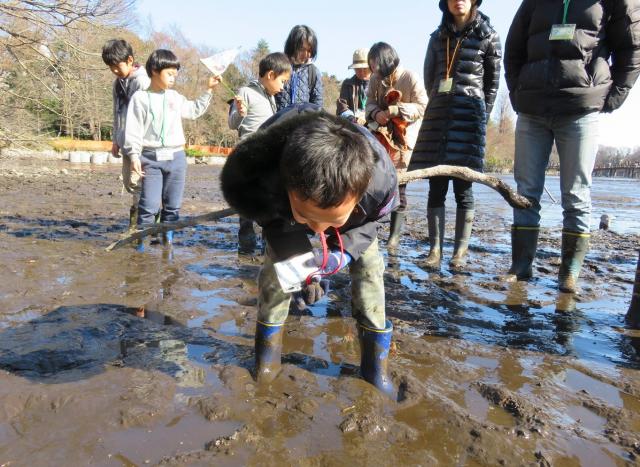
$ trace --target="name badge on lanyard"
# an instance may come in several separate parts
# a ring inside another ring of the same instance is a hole
[[[571,40],[575,37],[576,24],[567,24],[567,19],[568,15],[569,7],[571,0],[564,0],[563,8],[564,8],[562,24],[554,24],[551,29],[549,40],[552,41]]]
[[[171,148],[157,148],[155,151],[157,161],[169,161],[174,159],[174,156],[175,150]]]
[[[441,79],[439,83],[438,93],[450,93],[453,87],[453,78],[448,78],[446,79]]]
[[[575,34],[576,24],[556,24],[552,26],[549,38],[550,41],[571,40],[574,38]]]
[[[454,49],[453,55],[449,58],[450,46],[450,40],[448,35],[446,41],[446,67],[445,71],[446,73],[445,77],[439,81],[438,93],[450,93],[453,89],[453,82],[452,71],[456,58],[458,52],[463,38],[459,38]]]

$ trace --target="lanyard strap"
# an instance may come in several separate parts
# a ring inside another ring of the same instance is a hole
[[[449,79],[457,53],[459,49],[462,40],[461,39],[457,39],[456,47],[455,47],[453,55],[451,58],[451,61],[449,61],[450,38],[447,35],[446,59],[447,59],[446,75],[446,79]]]
[[[318,270],[308,275],[305,281],[307,285],[311,284],[312,280],[314,276],[320,276],[320,277],[332,275],[338,272],[342,266],[344,262],[344,251],[343,242],[338,229],[334,227],[335,232],[338,240],[340,251],[340,260],[338,265],[333,271],[324,273],[323,271],[327,265],[328,261],[328,247],[326,242],[326,238],[324,232],[319,233],[323,252],[323,260],[321,265]]]
[[[163,148],[165,145],[165,131],[166,99],[166,90],[163,94],[163,107],[161,124],[160,135],[160,140]],[[155,114],[154,114],[150,96],[151,92],[147,91],[148,98],[149,108],[152,118],[152,126],[156,134],[157,132],[155,122]]]
[[[367,97],[366,93],[364,91],[364,86],[360,85],[362,86],[358,86],[358,100],[360,105],[359,109],[364,111],[366,107]],[[356,105],[356,110],[358,110],[358,108]]]
[[[568,13],[569,7],[571,0],[564,0],[564,7],[563,24],[566,24],[567,22]]]

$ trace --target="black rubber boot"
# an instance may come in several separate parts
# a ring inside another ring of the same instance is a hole
[[[429,270],[436,271],[440,269],[442,255],[442,251],[444,239],[445,219],[445,207],[440,207],[436,208],[428,208],[427,211],[428,226],[430,249],[429,255],[424,262],[424,267]]]
[[[257,322],[256,326],[255,341],[255,377],[257,382],[261,384],[267,384],[273,381],[281,370],[282,339],[284,330],[284,324],[269,324]]]
[[[399,244],[402,229],[404,225],[406,215],[405,211],[395,211],[391,213],[390,234],[387,243],[387,248],[397,248]]]
[[[249,255],[253,254],[257,246],[257,237],[253,225],[253,221],[251,220],[240,217],[239,220],[238,243],[238,252],[241,254]]]
[[[539,226],[517,226],[513,225],[511,230],[512,250],[512,265],[508,272],[508,279],[513,280],[527,280],[531,278],[533,274],[532,270],[532,266],[536,253],[539,234]]]
[[[589,249],[590,237],[590,233],[580,233],[563,230],[562,234],[561,263],[558,278],[559,290],[568,293],[575,293],[577,289],[577,284],[579,276],[586,254]]]
[[[360,366],[362,378],[390,397],[396,399],[397,393],[388,375],[388,359],[393,329],[392,323],[387,319],[384,330],[370,328],[359,324],[358,331],[361,353],[361,366]]]
[[[639,257],[636,272],[632,298],[629,308],[627,312],[626,319],[627,324],[632,328],[636,329],[640,329],[640,254]]]
[[[456,214],[455,234],[454,253],[449,265],[450,269],[454,271],[462,271],[466,263],[466,259],[474,218],[474,210],[464,209],[457,209]]]

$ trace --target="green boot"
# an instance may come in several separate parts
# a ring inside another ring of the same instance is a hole
[[[513,225],[511,230],[512,250],[512,265],[508,272],[508,279],[513,280],[525,280],[530,279],[533,275],[532,268],[532,264],[536,254],[539,232],[539,226],[517,226]]]
[[[558,278],[559,290],[563,292],[572,293],[576,293],[578,279],[586,254],[589,249],[590,233],[580,233],[563,230],[562,234],[561,263]]]
[[[440,269],[440,266],[442,254],[442,248],[444,239],[445,217],[445,207],[439,207],[437,208],[428,208],[427,211],[428,227],[430,248],[430,252],[423,265],[426,269],[434,271]]]
[[[404,224],[406,215],[404,211],[393,211],[391,215],[390,234],[387,243],[387,247],[392,249],[397,247],[399,243],[402,229]]]
[[[471,234],[474,217],[474,210],[464,209],[457,209],[456,214],[455,235],[454,254],[449,264],[449,268],[454,271],[462,271],[466,263],[466,256],[468,251],[468,247]]]
[[[256,381],[261,384],[270,384],[276,377],[281,369],[282,340],[284,331],[284,324],[271,324],[263,323],[258,321],[256,325],[255,342],[255,373]]]
[[[129,223],[128,230],[131,232],[135,231],[137,227],[138,209],[137,204],[133,204],[135,205],[130,206],[129,215]]]

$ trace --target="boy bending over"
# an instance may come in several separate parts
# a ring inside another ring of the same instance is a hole
[[[329,115],[313,104],[301,104],[281,111],[265,123],[262,129],[240,142],[228,159],[221,174],[221,186],[226,200],[242,217],[254,220],[262,226],[267,245],[264,262],[258,278],[259,294],[255,341],[256,355],[256,378],[261,382],[270,382],[280,370],[283,329],[289,310],[291,291],[301,287],[299,297],[307,304],[316,303],[326,292],[325,280],[318,280],[349,265],[352,287],[352,315],[356,319],[361,350],[361,373],[363,378],[385,393],[392,394],[393,388],[387,374],[387,363],[393,325],[385,318],[385,299],[383,279],[384,263],[378,249],[377,221],[397,206],[397,177],[391,161],[382,146],[366,131],[345,120]],[[310,274],[300,266],[299,258],[308,256],[311,249],[308,234],[320,234],[322,243],[326,246],[320,267],[313,267]],[[300,285],[285,286],[285,275],[291,268],[304,271]]]

